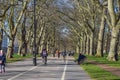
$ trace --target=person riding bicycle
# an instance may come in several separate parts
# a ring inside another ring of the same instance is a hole
[[[64,62],[66,61],[66,55],[67,55],[65,50],[64,52],[63,50],[62,54]]]
[[[58,58],[60,58],[60,51],[58,50],[56,50],[56,55],[57,53]]]
[[[43,49],[41,55],[43,60],[46,65],[47,63],[47,58],[48,54],[46,50],[47,49]]]

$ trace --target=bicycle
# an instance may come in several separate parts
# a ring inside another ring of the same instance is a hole
[[[64,55],[63,57],[64,63],[66,60],[66,55]]]
[[[62,52],[62,54],[64,62],[66,61],[66,56],[67,56],[66,52]]]
[[[43,49],[41,54],[44,64],[47,64],[47,58],[48,54],[46,50],[47,49]]]
[[[43,63],[46,64],[47,64],[47,56],[43,56],[42,59],[43,59]]]

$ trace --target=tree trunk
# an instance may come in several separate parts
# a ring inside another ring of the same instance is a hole
[[[110,50],[107,58],[108,58],[109,61],[116,61],[115,56],[116,58],[116,53],[115,52],[117,51],[115,51],[117,40],[118,35],[119,31],[120,28],[118,27],[120,27],[118,23],[119,23],[119,18],[118,20],[119,16],[117,16],[115,11],[114,8],[115,10],[114,4],[114,0],[108,0],[108,10],[110,17],[110,18],[111,23],[110,21],[111,24],[110,26],[112,29],[111,33],[112,31],[111,37]]]
[[[99,34],[98,40],[97,51],[96,56],[100,56],[99,57],[103,56],[103,45],[104,35],[105,23],[104,13],[105,15],[105,9],[103,7],[103,15],[102,16],[100,29]]]
[[[22,26],[22,31],[21,29],[22,34],[21,37],[22,41],[21,39],[22,43],[21,42],[22,46],[20,47],[22,47],[20,53],[21,51],[21,56],[26,56],[27,52],[27,48],[26,37],[26,30],[25,26],[26,20],[26,14],[25,12],[25,16]]]
[[[19,45],[18,54],[21,55],[21,51],[22,45],[22,41],[20,41]]]
[[[117,39],[115,49],[115,59],[117,62],[119,58],[118,54],[119,56],[118,52],[119,54],[118,50],[119,52],[119,47],[120,35],[120,29],[117,37]]]
[[[36,49],[37,53],[41,53],[40,46],[42,36],[44,32],[43,33],[45,26],[41,26],[41,27],[38,40],[37,41]]]
[[[81,40],[81,51],[84,55],[85,53],[85,49],[86,51],[85,46],[86,40],[85,35],[83,32],[83,40]]]
[[[26,43],[23,43],[21,51],[21,56],[24,56],[22,57],[26,56],[27,52],[27,48]]]
[[[108,54],[109,52],[110,47],[111,35],[110,28],[108,28],[108,31],[106,35],[106,41],[105,45],[106,43],[105,48],[105,53]]]
[[[0,33],[0,51],[2,49],[2,45],[3,37],[3,30],[1,28]]]
[[[118,55],[120,55],[120,30],[119,28],[119,32],[118,39],[119,37],[118,46]]]
[[[14,19],[13,21],[14,17],[14,7],[11,8],[10,17],[9,22],[10,32],[11,30],[10,35],[10,39],[11,37],[9,44],[7,52],[7,57],[9,58],[13,58],[13,54],[14,44],[14,40],[16,35],[17,29],[19,25],[22,18],[23,14],[24,13],[27,6],[27,2],[29,1],[25,1],[23,5],[23,9],[21,11],[15,24],[14,23]],[[14,0],[12,0],[11,3],[12,4],[14,4]]]
[[[80,53],[80,49],[79,45],[76,45],[76,52],[77,54]]]
[[[90,40],[88,35],[87,34],[87,38],[86,47],[86,52],[89,56],[90,50]]]
[[[80,46],[81,50],[80,50],[84,55],[84,42],[85,44],[84,40],[81,40],[80,45],[81,43],[81,48]]]
[[[33,41],[34,40],[32,40],[29,46],[29,53],[32,54],[33,52],[33,43],[32,45]]]
[[[86,48],[87,40],[87,36],[85,34],[84,39],[84,52],[86,55]]]
[[[15,39],[11,40],[10,39],[7,51],[7,58],[13,58],[14,45],[14,40]]]
[[[27,50],[27,43],[25,42],[20,42],[19,47],[18,54],[22,56],[26,56]]]
[[[47,48],[46,47],[46,42],[45,41],[46,33],[44,28],[41,40],[41,49]]]
[[[94,53],[94,33],[92,31],[90,39],[90,55],[93,55]]]
[[[50,44],[49,39],[47,42],[46,49],[48,52],[48,54],[50,50],[49,47],[50,49]],[[60,48],[59,49],[60,51]]]
[[[83,40],[80,40],[79,42],[80,52],[83,53]]]
[[[117,38],[119,31],[116,27],[113,27],[112,30],[111,38],[110,49],[107,59],[110,61],[116,61],[115,56],[115,49],[116,45],[117,41],[116,43],[117,39]]]

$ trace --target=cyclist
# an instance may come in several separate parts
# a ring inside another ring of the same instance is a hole
[[[47,58],[48,54],[46,50],[47,49],[43,49],[41,54],[44,64],[47,64]]]
[[[57,53],[58,58],[60,58],[60,51],[58,50],[56,50],[56,55]]]
[[[64,62],[66,61],[66,51],[62,52],[62,54]]]

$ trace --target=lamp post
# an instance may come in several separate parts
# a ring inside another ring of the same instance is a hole
[[[36,0],[34,0],[34,30],[33,28],[34,35],[33,48],[33,65],[36,66],[37,65],[36,56],[36,26],[37,28],[36,21],[36,9],[35,11],[36,4]]]

